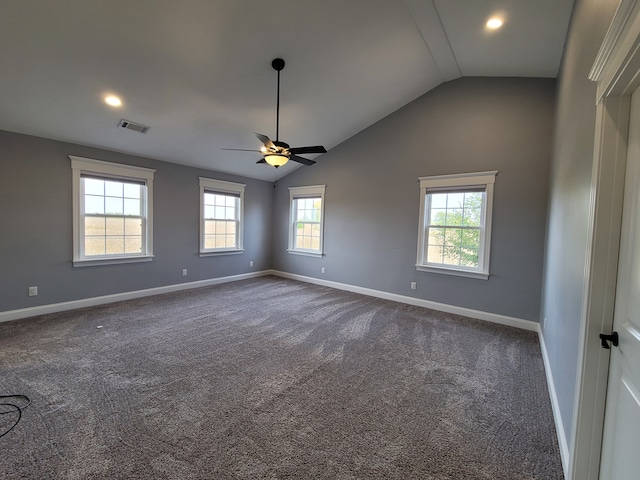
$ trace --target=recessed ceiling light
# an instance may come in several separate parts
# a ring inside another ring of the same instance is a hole
[[[487,21],[486,26],[490,29],[496,29],[500,28],[503,24],[503,20],[499,18],[495,17],[494,17],[492,18],[491,18]]]
[[[116,96],[112,95],[109,95],[104,98],[105,103],[109,105],[114,107],[118,107],[122,105],[122,103],[121,99]]]

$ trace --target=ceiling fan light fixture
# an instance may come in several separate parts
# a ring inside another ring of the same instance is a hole
[[[270,165],[276,167],[276,168],[281,166],[287,163],[289,159],[287,155],[281,154],[269,154],[264,157],[266,162]]]

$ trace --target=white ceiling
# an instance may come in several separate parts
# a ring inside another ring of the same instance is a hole
[[[0,129],[87,145],[266,180],[275,180],[275,168],[257,163],[258,153],[224,151],[220,148],[260,148],[253,131],[275,137],[276,72],[271,68],[272,58],[283,57],[287,64],[281,75],[280,139],[294,146],[323,144],[328,150],[442,83],[463,76],[557,76],[573,0],[180,0],[3,0],[0,15]],[[122,118],[152,127],[146,136],[116,127]],[[490,32],[484,27],[487,18],[498,12],[506,20],[501,30]],[[115,109],[102,102],[107,92],[121,96],[124,106]],[[290,162],[276,172],[280,178],[300,165]]]

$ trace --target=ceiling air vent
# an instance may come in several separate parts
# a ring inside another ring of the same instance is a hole
[[[123,119],[119,122],[118,127],[126,129],[135,131],[140,133],[145,134],[149,131],[150,127]]]

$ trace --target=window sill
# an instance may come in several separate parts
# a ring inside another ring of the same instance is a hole
[[[227,255],[242,254],[244,253],[244,249],[232,249],[230,250],[206,251],[201,251],[199,254],[200,257],[216,256],[221,255]]]
[[[145,256],[138,256],[116,257],[103,258],[81,259],[77,259],[73,261],[73,267],[84,267],[93,266],[108,265],[132,263],[149,262],[153,260],[154,256],[152,255],[147,255]]]
[[[445,274],[457,276],[487,280],[489,277],[489,273],[456,269],[452,268],[421,265],[416,265],[416,270],[426,272],[432,273]]]
[[[315,257],[319,258],[323,257],[323,253],[318,253],[314,252],[297,250],[291,249],[287,249],[287,252],[290,254],[298,255]]]

